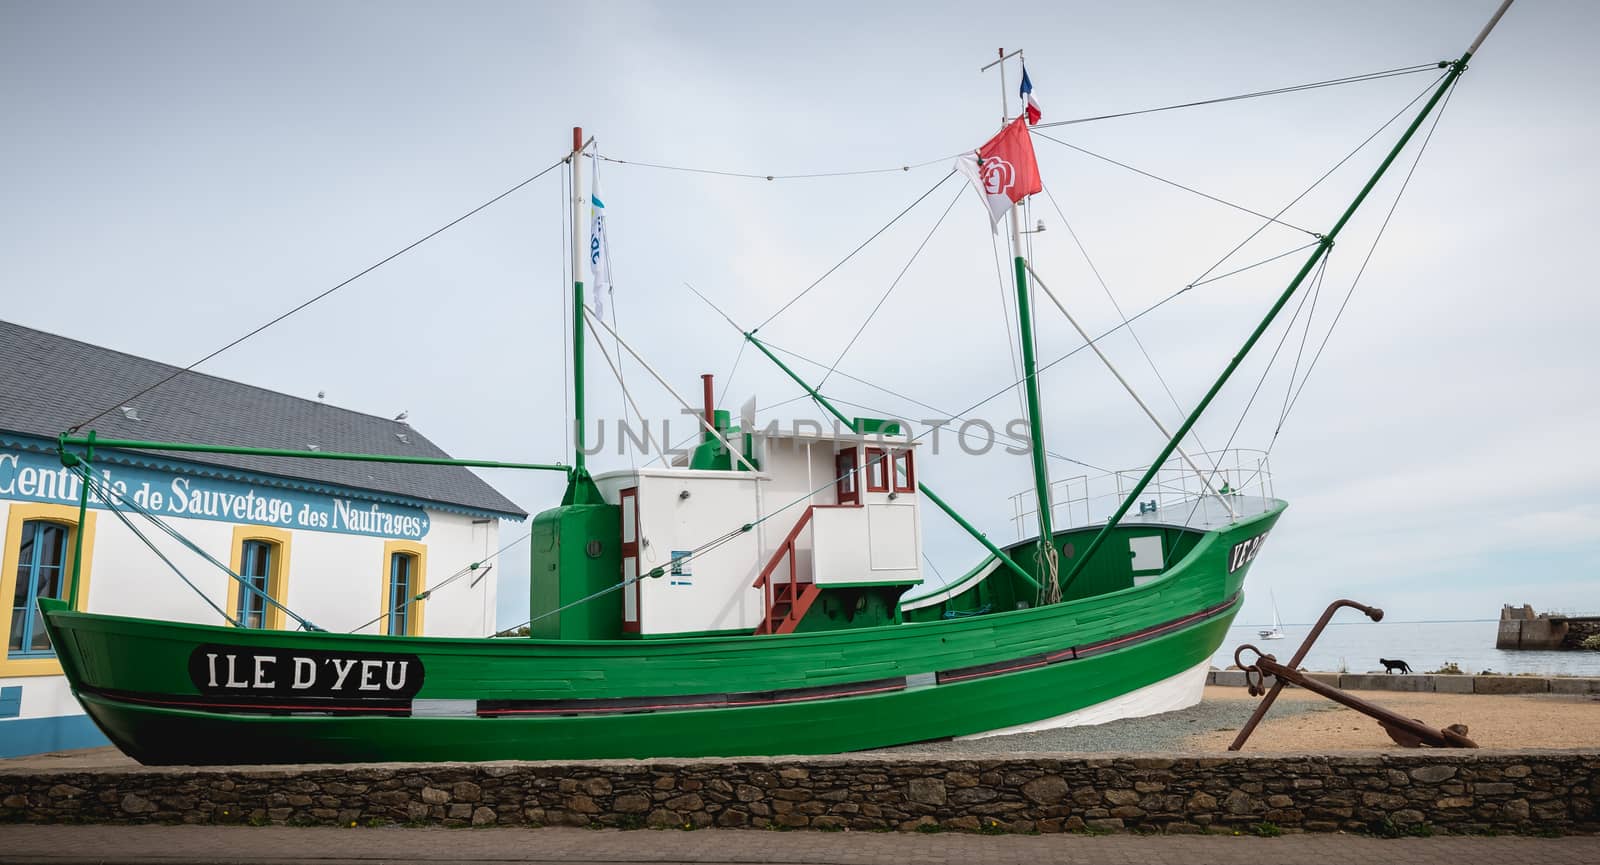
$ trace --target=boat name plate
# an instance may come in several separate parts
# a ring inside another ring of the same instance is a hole
[[[420,657],[410,654],[228,646],[205,643],[191,653],[188,666],[191,681],[203,695],[236,695],[243,694],[298,698],[327,698],[388,700],[413,698],[423,686],[424,670]]]

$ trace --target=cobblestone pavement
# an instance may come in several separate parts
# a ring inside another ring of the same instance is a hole
[[[1296,834],[1273,838],[1205,836],[994,836],[944,834],[781,832],[748,830],[634,831],[567,829],[448,829],[167,826],[12,826],[0,826],[0,862],[61,863],[279,863],[314,861],[322,865],[389,862],[522,863],[708,863],[714,865],[833,863],[840,865],[930,865],[1078,863],[1166,863],[1192,865],[1403,862],[1412,865],[1559,865],[1600,861],[1600,838],[1589,836],[1554,838],[1456,836],[1391,840],[1336,834]]]

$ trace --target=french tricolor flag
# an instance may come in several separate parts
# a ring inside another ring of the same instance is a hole
[[[1033,95],[1031,82],[1024,63],[1022,70],[1022,77],[1019,94],[1024,104],[1024,109],[1029,125],[1037,124],[1042,117],[1042,111]]]

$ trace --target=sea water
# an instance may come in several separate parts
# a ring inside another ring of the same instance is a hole
[[[1457,664],[1463,673],[1474,674],[1484,672],[1600,677],[1600,651],[1552,651],[1500,650],[1495,648],[1498,625],[1496,620],[1432,622],[1363,622],[1330,622],[1300,665],[1311,671],[1382,672],[1381,658],[1405,660],[1415,673],[1433,672],[1449,661]],[[1261,640],[1258,633],[1262,625],[1237,625],[1231,628],[1212,662],[1222,669],[1234,663],[1234,650],[1247,642],[1287,663],[1311,629],[1311,624],[1284,624],[1284,640]],[[1361,617],[1358,611],[1344,610],[1342,616]],[[1245,652],[1247,664],[1253,654]]]

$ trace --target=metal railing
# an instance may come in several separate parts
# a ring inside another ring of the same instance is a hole
[[[1254,449],[1233,449],[1189,454],[1206,472],[1206,483],[1178,456],[1164,463],[1125,520],[1142,520],[1205,527],[1219,525],[1268,509],[1275,497],[1267,452]],[[1079,475],[1052,481],[1049,492],[1052,522],[1057,530],[1101,524],[1116,510],[1148,468],[1138,467],[1095,476]],[[1037,533],[1037,498],[1032,488],[1011,495],[1014,528],[1018,539]],[[1226,496],[1226,507],[1218,498]]]

